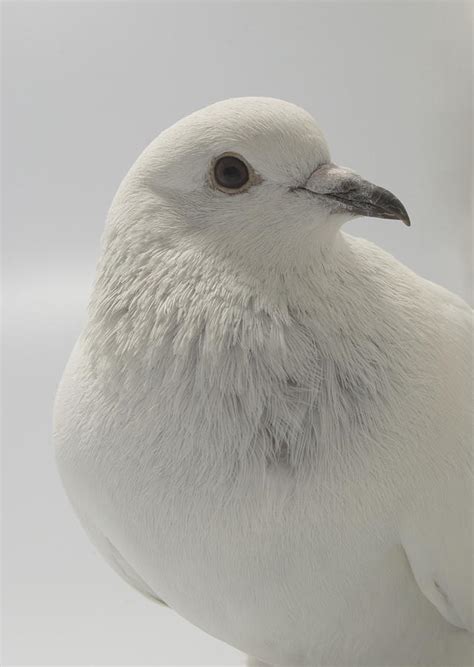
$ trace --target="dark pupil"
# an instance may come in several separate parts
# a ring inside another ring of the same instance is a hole
[[[215,166],[215,179],[218,184],[226,188],[235,189],[242,187],[249,180],[249,175],[247,167],[242,161],[235,157],[231,156],[224,156],[218,160]]]

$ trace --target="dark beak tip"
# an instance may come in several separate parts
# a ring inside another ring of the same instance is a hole
[[[402,222],[408,227],[412,226],[411,225],[411,222],[410,217],[407,210],[406,209],[402,203],[401,208],[401,214],[402,212],[401,218]]]

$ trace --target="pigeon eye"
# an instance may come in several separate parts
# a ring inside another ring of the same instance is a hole
[[[214,165],[214,179],[218,188],[227,191],[237,191],[243,188],[249,182],[250,178],[249,169],[243,160],[233,155],[225,155],[217,159]]]

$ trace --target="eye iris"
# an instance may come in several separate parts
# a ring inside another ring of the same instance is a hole
[[[249,174],[248,169],[244,162],[238,158],[233,156],[224,156],[217,161],[214,169],[215,179],[217,183],[223,187],[231,189],[236,189],[240,188],[248,182],[249,178]]]

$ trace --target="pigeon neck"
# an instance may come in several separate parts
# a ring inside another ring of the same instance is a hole
[[[112,242],[107,249],[100,266],[90,307],[87,337],[99,349],[100,355],[127,356],[155,350],[166,341],[174,339],[173,349],[186,348],[206,330],[214,342],[227,340],[237,328],[248,325],[252,328],[260,317],[279,320],[293,309],[317,313],[320,307],[325,311],[333,299],[334,283],[341,290],[344,286],[339,274],[346,272],[351,259],[344,236],[337,231],[329,243],[310,246],[298,255],[275,249],[267,262],[263,256],[258,259],[250,251],[246,256],[236,253],[206,252],[206,249],[161,248],[156,254],[130,252],[121,245],[119,253]]]
[[[316,280],[319,273],[327,273],[337,262],[337,258],[344,249],[345,243],[338,227],[328,225],[328,229],[319,229],[317,234],[310,231],[306,236],[288,240],[284,243],[278,238],[268,238],[255,241],[248,239],[240,240],[230,247],[226,245],[220,246],[215,244],[202,249],[202,262],[225,271],[230,277],[234,276],[238,283],[244,281],[258,289],[262,287],[287,291],[296,288],[300,281],[307,283],[309,278]]]

